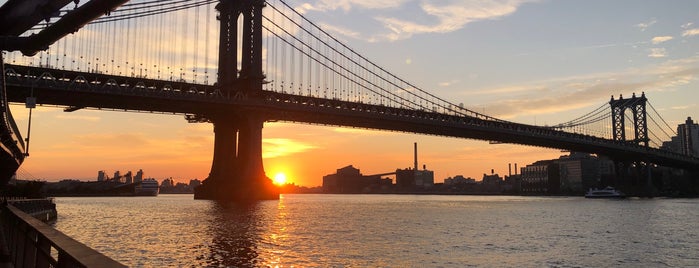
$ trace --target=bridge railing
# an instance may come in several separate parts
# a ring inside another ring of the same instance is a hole
[[[0,218],[10,261],[17,267],[127,267],[69,237],[45,223],[24,212],[10,203],[3,207]]]

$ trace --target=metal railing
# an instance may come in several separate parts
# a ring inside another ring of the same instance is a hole
[[[126,267],[118,262],[71,238],[43,222],[24,212],[10,203],[3,207],[0,218],[5,242],[9,255],[9,259],[15,267],[36,267],[40,268],[47,267]]]

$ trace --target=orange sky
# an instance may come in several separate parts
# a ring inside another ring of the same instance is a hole
[[[213,142],[212,124],[188,124],[182,116],[86,110],[66,113],[56,108],[40,108],[33,111],[32,134],[30,144],[30,155],[19,172],[20,177],[53,180],[69,178],[95,181],[98,170],[105,170],[111,175],[116,169],[123,173],[143,169],[146,175],[161,180],[168,177],[184,182],[194,178],[203,179],[207,176],[211,162]],[[322,176],[333,173],[338,168],[351,165],[361,169],[362,174],[373,174],[393,171],[398,168],[407,168],[413,166],[413,142],[419,142],[419,163],[435,171],[435,181],[440,182],[446,177],[460,174],[478,179],[492,169],[503,175],[508,173],[508,162],[517,163],[521,166],[539,159],[551,158],[560,155],[558,151],[532,147],[501,144],[492,146],[486,142],[424,135],[285,123],[266,123],[263,132],[263,150],[265,170],[270,178],[279,172],[285,173],[290,181],[302,186],[318,186],[322,184]],[[19,105],[12,105],[13,111],[21,130],[26,130],[28,111]]]
[[[646,93],[649,101],[673,129],[690,115],[699,120],[699,49],[699,22],[696,15],[698,2],[687,1],[670,5],[660,1],[607,1],[594,2],[552,1],[486,1],[476,7],[467,2],[449,1],[417,6],[410,1],[341,1],[342,5],[311,1],[297,9],[352,48],[384,68],[437,96],[470,109],[502,119],[526,124],[552,125],[574,119],[604,105],[613,96]],[[181,115],[167,115],[86,110],[65,113],[59,108],[44,107],[34,110],[30,154],[18,173],[21,179],[67,179],[95,180],[99,170],[127,172],[143,169],[146,175],[161,180],[169,177],[185,182],[192,178],[205,179],[210,169],[214,134],[210,124],[188,124]],[[502,175],[508,173],[508,163],[518,163],[520,168],[537,160],[557,158],[563,153],[558,150],[507,144],[492,145],[488,142],[413,134],[284,123],[268,123],[263,130],[264,164],[269,177],[283,171],[291,182],[306,186],[320,186],[323,175],[334,173],[336,169],[352,164],[364,174],[382,173],[413,166],[413,142],[419,142],[419,162],[435,172],[435,182],[459,174],[479,179],[492,169]],[[211,82],[216,78],[217,25],[213,5],[209,5],[208,22],[194,23],[181,13],[163,28],[145,22],[135,25],[130,38],[116,38],[111,31],[100,31],[100,25],[90,25],[70,36],[75,43],[64,40],[32,58],[7,53],[6,62],[39,65],[55,59],[57,65],[73,65],[70,57],[52,58],[48,56],[65,54],[84,57],[65,50],[98,32],[111,49],[78,46],[88,62],[77,63],[84,69],[101,57],[103,69],[119,74],[137,66],[158,64],[161,69],[151,68],[149,78],[162,71],[164,76],[179,68],[192,77]],[[22,105],[12,105],[11,109],[22,131],[26,136],[28,110]],[[143,40],[139,50],[121,44],[134,39]],[[110,53],[118,56],[108,67],[104,60]],[[166,54],[162,64],[154,55]],[[155,35],[162,42],[158,45],[153,42]],[[598,128],[610,131],[609,125]]]

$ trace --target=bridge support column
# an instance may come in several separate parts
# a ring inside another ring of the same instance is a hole
[[[194,199],[225,200],[234,200],[245,201],[279,199],[279,190],[265,174],[262,159],[262,134],[263,120],[254,116],[247,115],[245,116],[229,116],[213,119],[215,136],[214,153],[210,175],[195,191]]]

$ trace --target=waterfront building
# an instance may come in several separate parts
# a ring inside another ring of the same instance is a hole
[[[330,174],[323,177],[323,191],[326,193],[355,193],[370,192],[374,188],[383,188],[387,181],[392,184],[391,179],[383,179],[377,175],[366,176],[361,174],[360,170],[350,165],[339,169],[338,168],[335,174]]]
[[[457,175],[452,178],[453,177],[451,177],[444,179],[444,185],[450,186],[454,185],[471,184],[476,184],[476,180],[472,178],[466,178],[462,176],[464,175]]]
[[[503,191],[509,193],[520,193],[521,191],[521,174],[514,174],[516,175],[511,175],[505,176],[504,181]]]
[[[482,183],[486,185],[497,185],[503,182],[503,179],[498,174],[494,173],[494,170],[491,170],[491,175],[483,174]]]
[[[170,187],[174,187],[175,184],[172,178],[168,178],[164,180],[163,180],[161,184],[161,187],[166,188]]]
[[[552,160],[542,160],[526,166],[521,169],[521,192],[524,194],[549,194],[558,193],[559,187],[560,189],[559,165]]]
[[[134,182],[133,179],[132,173],[133,172],[129,171],[122,177],[124,177],[124,181],[126,184],[130,184]]]
[[[135,175],[133,181],[135,183],[142,182],[143,180],[144,173],[142,169],[138,169],[140,170],[136,173],[136,177]]]
[[[678,125],[677,130],[677,136],[672,137],[670,141],[664,142],[661,148],[686,155],[697,157],[699,157],[699,124],[694,123],[690,116],[688,117],[684,124]]]
[[[114,176],[112,178],[113,181],[116,182],[122,182],[122,177],[120,173],[121,172],[117,170],[116,172],[115,170]]]
[[[195,189],[197,187],[201,185],[201,181],[197,179],[193,179],[189,181],[189,186],[191,189]]]
[[[109,179],[107,175],[106,176],[106,171],[102,170],[101,170],[99,171],[98,172],[97,181],[100,182],[101,182],[105,181]]]
[[[572,152],[568,155],[562,156],[558,159],[538,161],[521,169],[520,187],[521,192],[525,194],[577,194],[584,193],[588,188],[601,187],[607,179],[613,175],[615,170],[613,161],[585,153]]]
[[[490,175],[486,174],[483,174],[483,175],[481,183],[481,191],[488,192],[498,192],[502,191],[502,187],[503,179],[491,169],[491,173]]]
[[[404,169],[396,169],[396,183],[397,187],[403,190],[425,189],[430,188],[434,185],[434,171],[430,170],[427,170],[423,164],[423,170],[411,169],[410,168]]]
[[[430,188],[434,186],[434,172],[426,169],[426,165],[423,165],[423,170],[418,170],[418,148],[417,143],[414,143],[414,165],[412,169],[408,168],[404,169],[397,169],[395,173],[396,175],[396,186],[402,191],[408,191],[425,189]]]

